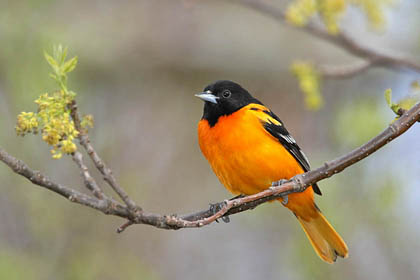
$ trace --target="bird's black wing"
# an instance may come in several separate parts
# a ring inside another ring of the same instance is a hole
[[[297,144],[295,140],[289,133],[285,127],[282,122],[273,112],[268,110],[262,111],[278,122],[277,123],[272,122],[269,120],[263,123],[264,128],[284,146],[293,156],[299,163],[305,172],[309,171],[310,169],[309,161],[303,152]],[[315,193],[322,195],[322,194],[317,184],[313,184],[312,187]]]

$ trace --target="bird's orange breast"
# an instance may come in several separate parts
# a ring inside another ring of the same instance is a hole
[[[198,128],[198,132],[200,148],[210,164],[215,173],[226,188],[234,194],[253,194],[268,188],[272,182],[282,179],[288,179],[299,173],[304,172],[299,164],[289,152],[273,137],[265,130],[262,123],[268,116],[262,111],[267,110],[263,105],[251,104],[230,115],[220,117],[217,123],[211,128],[206,120],[200,120]]]

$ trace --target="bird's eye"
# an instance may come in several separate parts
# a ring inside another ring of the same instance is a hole
[[[229,98],[231,95],[231,91],[227,90],[225,90],[224,92],[223,90],[222,96],[225,98]]]

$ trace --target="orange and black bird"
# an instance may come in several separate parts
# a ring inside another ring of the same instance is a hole
[[[307,158],[289,133],[280,119],[269,109],[238,84],[231,81],[221,80],[207,86],[202,93],[195,95],[205,101],[203,115],[198,125],[198,135],[200,148],[215,173],[223,185],[232,193],[236,195],[251,195],[269,188],[272,184],[282,180],[287,180],[296,175],[308,171],[310,167]],[[321,259],[332,264],[338,256],[345,258],[348,254],[347,245],[322,214],[314,201],[314,192],[321,195],[319,187],[315,184],[302,192],[290,194],[280,199],[283,205],[292,211],[297,218],[316,252]]]

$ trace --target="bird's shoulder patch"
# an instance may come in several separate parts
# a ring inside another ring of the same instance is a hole
[[[276,125],[283,126],[283,124],[279,118],[273,114],[272,113],[268,108],[261,104],[251,104],[247,106],[246,105],[245,109],[251,111],[253,115],[254,115],[262,122],[271,122]]]

